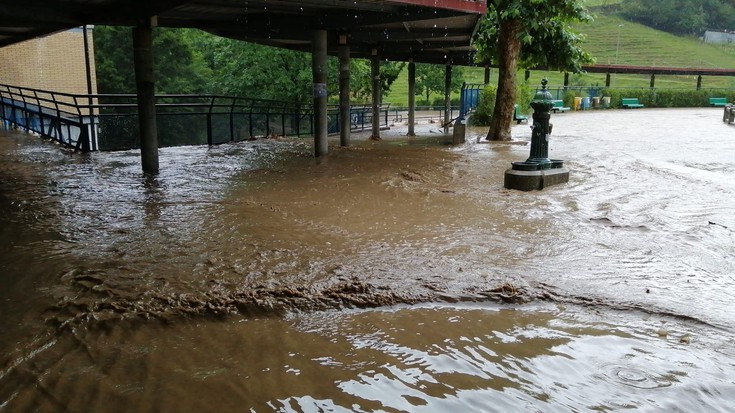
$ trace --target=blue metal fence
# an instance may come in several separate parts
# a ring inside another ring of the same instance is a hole
[[[81,151],[134,149],[140,147],[136,94],[122,94],[76,95],[0,84],[0,115],[6,125],[24,129]],[[156,102],[159,147],[190,145],[212,145],[267,136],[313,136],[313,108],[287,102],[218,95],[157,95]],[[351,130],[362,130],[372,125],[372,111],[370,106],[356,105],[351,108]],[[339,133],[338,106],[329,106],[328,111],[329,133]],[[381,125],[385,126],[388,122],[389,105],[381,108]]]

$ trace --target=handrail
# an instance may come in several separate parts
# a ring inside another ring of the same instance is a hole
[[[81,151],[131,149],[139,147],[137,117],[137,94],[75,94],[0,84],[0,116],[7,122]],[[282,135],[313,135],[313,111],[311,107],[283,101],[213,94],[188,95],[184,94],[164,94],[155,96],[159,128],[159,147],[204,144],[211,145],[261,136]],[[350,129],[365,129],[372,121],[372,108],[367,105],[352,105]],[[328,105],[328,132],[337,133],[340,129],[337,105]],[[382,126],[387,124],[390,104],[380,106]]]

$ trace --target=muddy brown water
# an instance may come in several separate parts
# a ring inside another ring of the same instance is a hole
[[[529,126],[515,126],[513,143],[486,143],[479,139],[485,131],[471,129],[467,144],[453,147],[434,125],[420,126],[418,139],[402,138],[399,124],[377,144],[357,136],[351,149],[332,147],[325,162],[314,161],[309,140],[259,140],[211,148],[191,147],[161,149],[161,173],[153,178],[141,175],[138,152],[73,154],[19,132],[0,133],[0,412],[445,411],[456,408],[465,411],[730,411],[735,404],[735,347],[731,303],[735,285],[735,128],[721,122],[721,109],[680,109],[555,114],[550,156],[565,160],[571,171],[570,183],[527,194],[502,188],[503,173],[510,163],[528,157]]]

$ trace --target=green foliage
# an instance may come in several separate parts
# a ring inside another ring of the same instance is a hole
[[[431,101],[431,95],[437,93],[443,96],[445,87],[445,66],[439,65],[416,63],[416,94],[425,97],[423,104],[428,105]],[[456,92],[460,91],[463,83],[463,69],[457,65],[452,67],[451,91]],[[442,108],[444,105],[444,97],[440,98]]]
[[[493,85],[486,85],[480,94],[478,105],[474,113],[470,118],[470,123],[475,126],[485,125],[489,125],[495,106],[497,88]]]
[[[198,30],[155,28],[154,32],[154,65],[157,93],[176,93],[180,94],[199,93],[222,94],[292,102],[295,108],[310,104],[313,95],[311,54],[254,44],[215,36]],[[135,89],[131,28],[97,26],[95,33],[95,50],[99,92],[104,93],[133,93]],[[373,95],[369,60],[351,59],[351,87],[355,101],[369,101]],[[404,67],[404,62],[381,62],[381,80],[382,94],[386,95]],[[334,100],[338,95],[338,61],[331,56],[328,60],[328,92]]]
[[[433,109],[438,110],[443,110],[445,107],[445,99],[442,97],[438,98],[436,98],[432,101],[430,105],[425,105],[427,106],[431,106]],[[452,97],[450,100],[450,106],[456,107],[460,106],[460,98],[458,97]]]
[[[192,30],[180,30],[161,28],[154,30],[153,46],[156,51],[154,58],[154,72],[157,93],[202,93],[209,88],[210,73],[200,54],[196,52],[191,36]],[[98,83],[98,90],[102,93],[134,93],[136,89],[133,67],[132,33],[130,28],[126,27],[96,26],[94,34],[95,57]]]
[[[726,29],[735,27],[735,11],[731,0],[623,0],[621,7],[621,14],[630,20],[635,21],[660,30],[677,34],[701,35],[706,29]]]
[[[482,91],[479,98],[478,105],[474,113],[470,119],[471,124],[476,126],[485,125],[489,125],[494,112],[496,102],[497,88],[493,85],[486,85]],[[530,85],[523,83],[518,85],[516,92],[516,98],[515,103],[519,104],[522,113],[527,113],[531,110],[530,103],[533,99],[535,91]]]
[[[519,58],[519,67],[528,68],[540,66],[562,71],[580,72],[582,64],[592,63],[592,57],[581,48],[584,37],[575,31],[572,24],[580,22],[591,22],[592,18],[584,7],[582,0],[493,0],[488,2],[488,12],[482,22],[474,40],[478,51],[476,61],[484,63],[499,63],[503,48],[508,48],[507,42],[501,42],[501,28],[504,22],[514,21],[521,25],[517,40],[521,40],[521,48]]]
[[[371,62],[363,59],[351,59],[351,74],[350,87],[353,99],[357,102],[364,103],[371,102],[372,95]],[[382,97],[387,96],[391,89],[393,84],[402,72],[405,66],[405,62],[382,61],[380,65],[381,93]]]
[[[584,7],[582,0],[489,0],[488,11],[475,37],[475,45],[478,49],[477,60],[484,63],[497,63],[501,74],[498,82],[497,103],[488,134],[488,139],[499,140],[511,140],[509,115],[512,111],[516,92],[516,72],[519,67],[526,68],[544,66],[559,70],[579,72],[583,64],[592,62],[591,56],[581,49],[582,38],[572,30],[572,23],[591,20]]]
[[[728,92],[716,89],[687,90],[677,89],[648,89],[644,88],[630,89],[605,88],[601,90],[601,96],[611,96],[611,107],[620,107],[621,98],[638,98],[640,102],[651,108],[705,107],[709,107],[709,98],[714,97],[725,97],[730,101],[735,101],[735,89]]]
[[[519,104],[521,111],[527,114],[531,108],[530,105],[535,93],[535,89],[533,89],[526,83],[524,82],[517,85],[516,92],[516,96],[515,103]]]
[[[569,107],[574,107],[574,102],[576,97],[581,97],[582,93],[577,89],[570,89],[566,91],[565,91],[563,96],[564,106]]]

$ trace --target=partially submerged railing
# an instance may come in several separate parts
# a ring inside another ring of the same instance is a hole
[[[94,115],[90,108],[93,104],[90,96],[84,95],[76,95],[0,84],[0,116],[6,126],[15,126],[54,140],[64,145],[82,151],[88,151],[97,150]]]
[[[136,94],[122,94],[74,95],[0,84],[0,115],[6,123],[57,141],[65,145],[82,151],[134,149],[140,147]],[[156,95],[156,105],[159,147],[190,145],[212,145],[267,136],[313,136],[313,114],[311,108],[286,102],[217,95]],[[372,126],[372,111],[369,106],[356,105],[351,108],[351,130],[361,130]],[[328,111],[328,132],[339,133],[338,106],[329,106]],[[381,125],[387,125],[389,105],[381,109]]]

